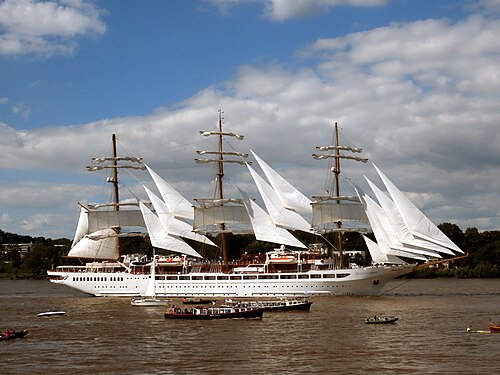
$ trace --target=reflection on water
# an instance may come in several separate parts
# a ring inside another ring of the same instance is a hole
[[[476,329],[486,329],[489,319],[500,320],[500,280],[475,280],[442,279],[428,280],[393,281],[386,295],[379,297],[316,297],[310,312],[266,312],[262,320],[177,321],[163,319],[164,307],[132,307],[128,299],[90,297],[46,281],[0,281],[0,328],[29,329],[29,334],[23,339],[0,343],[0,368],[2,373],[16,374],[77,373],[124,374],[190,374],[194,373],[219,374],[224,372],[246,374],[298,373],[317,374],[426,374],[449,373],[458,374],[491,373],[497,370],[494,361],[488,360],[500,347],[500,334],[470,334],[463,332],[469,323]],[[364,317],[376,315],[396,315],[400,318],[396,325],[364,325]],[[37,312],[66,310],[66,316],[39,318]]]

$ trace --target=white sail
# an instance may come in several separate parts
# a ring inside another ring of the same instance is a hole
[[[118,227],[145,227],[145,224],[141,214],[140,210],[134,209],[132,210],[122,210],[118,211],[104,210],[90,210],[87,212],[88,218],[88,233],[92,233],[104,229]]]
[[[350,202],[348,201],[339,203],[335,200],[319,200],[312,203],[313,210],[312,227],[316,229],[322,225],[340,222],[346,224],[350,222],[353,223],[368,224],[368,220],[362,205],[358,202]]]
[[[194,207],[194,222],[193,227],[195,231],[201,228],[217,224],[239,224],[250,225],[251,223],[247,212],[244,206],[240,205],[203,205]]]
[[[156,278],[156,259],[155,250],[153,246],[153,259],[151,263],[150,273],[150,277],[148,281],[147,287],[145,292],[143,296],[153,298],[156,296],[155,286],[156,288],[155,276]]]
[[[364,235],[362,235],[365,242],[369,251],[373,262],[380,264],[404,264],[405,262],[396,256],[389,254],[383,253],[380,248],[378,244],[370,239]]]
[[[258,156],[257,154],[250,150],[256,160],[276,193],[283,204],[286,208],[300,212],[310,217],[312,214],[311,200],[304,195],[281,176]]]
[[[423,248],[406,246],[400,242],[384,210],[374,201],[368,196],[364,194],[363,198],[366,204],[366,211],[372,225],[372,228],[378,243],[384,249],[386,253],[398,254],[401,256],[405,256],[417,259],[426,260],[425,256],[429,256],[439,258],[441,257],[438,252]]]
[[[194,219],[193,205],[155,172],[148,166],[146,164],[146,167],[155,183],[161,195],[163,200],[167,206],[169,212],[175,216],[192,220]]]
[[[311,225],[300,215],[297,212],[287,209],[279,198],[275,190],[247,163],[247,166],[258,189],[266,207],[269,215],[275,224],[282,227],[293,230],[299,230],[307,232],[311,232]]]
[[[396,187],[375,165],[374,166],[387,189],[394,203],[398,209],[405,223],[415,237],[418,237],[423,239],[451,249],[462,254],[464,252],[457,246],[434,224]]]
[[[150,190],[147,187],[143,186],[155,210],[157,215],[168,234],[190,239],[213,246],[218,246],[205,236],[193,232],[193,226],[176,218],[173,214],[168,211],[167,205]]]
[[[71,249],[68,254],[68,257],[72,257],[99,260],[115,260],[119,258],[118,247],[118,237],[116,232],[112,229],[108,228],[108,229],[101,230],[85,236],[78,241]]]
[[[242,195],[243,201],[248,213],[256,239],[258,240],[302,248],[308,248],[297,239],[285,229],[277,227],[266,212],[261,208],[242,191],[238,189]]]
[[[74,247],[85,235],[89,233],[88,228],[89,230],[88,215],[88,210],[81,206],[80,209],[80,214],[73,242],[71,247]]]
[[[399,241],[407,246],[411,247],[427,249],[447,254],[454,255],[452,251],[447,248],[426,240],[417,238],[413,235],[406,225],[398,209],[392,200],[385,194],[371,181],[365,176],[365,178],[376,197],[380,205],[383,209]]]
[[[171,236],[165,231],[161,222],[157,216],[147,207],[140,201],[140,209],[143,215],[151,242],[152,246],[163,249],[169,250],[177,253],[189,255],[201,258],[202,256],[199,254],[190,246],[186,242]]]

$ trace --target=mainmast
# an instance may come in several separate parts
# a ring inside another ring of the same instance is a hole
[[[112,141],[113,163],[113,177],[112,181],[114,190],[114,196],[115,210],[119,212],[119,197],[118,176],[118,168],[117,155],[116,140],[116,136],[114,133],[112,136]]]
[[[217,151],[196,151],[198,155],[215,155],[216,159],[200,159],[196,158],[195,162],[199,164],[212,163],[217,163],[217,172],[215,198],[201,199],[195,199],[200,205],[195,207],[195,231],[200,231],[196,228],[198,222],[202,223],[198,227],[214,224],[219,225],[219,229],[211,232],[220,234],[220,247],[222,251],[224,263],[228,263],[228,254],[227,243],[225,234],[229,231],[226,225],[229,218],[231,218],[231,222],[238,222],[237,218],[243,221],[244,214],[243,213],[244,207],[241,199],[225,199],[223,188],[224,163],[230,163],[245,164],[244,158],[248,157],[248,154],[231,151],[224,151],[223,146],[224,136],[234,137],[241,141],[245,136],[223,131],[223,111],[219,107],[218,116],[218,131],[199,131],[202,136],[218,136],[218,146]],[[198,218],[209,212],[210,219],[204,218],[200,219]],[[225,158],[225,156],[237,156],[239,159],[233,159]]]
[[[218,113],[218,126],[219,134],[218,151],[217,168],[217,172],[218,198],[222,201],[224,197],[223,188],[224,165],[223,162],[223,144],[222,125],[223,123],[222,110],[223,109],[219,108]],[[223,255],[223,259],[224,263],[228,263],[228,258],[227,239],[225,231],[226,230],[225,223],[223,222],[219,224],[221,229],[220,238],[220,245]]]
[[[334,176],[333,183],[333,192],[327,189],[327,195],[321,196],[313,196],[313,222],[312,227],[319,232],[337,232],[337,249],[339,253],[339,261],[341,266],[344,266],[343,241],[343,233],[346,231],[351,231],[355,228],[344,228],[344,222],[348,221],[366,223],[367,219],[358,197],[341,196],[340,185],[341,159],[349,159],[366,163],[368,159],[343,154],[339,151],[347,151],[355,153],[361,153],[363,149],[354,147],[342,146],[339,143],[339,131],[337,122],[335,122],[334,133],[334,146],[317,146],[316,149],[322,152],[329,152],[333,151],[333,153],[328,153],[312,154],[313,158],[322,160],[332,158],[333,162],[332,171]]]

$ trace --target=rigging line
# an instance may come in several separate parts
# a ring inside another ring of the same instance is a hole
[[[381,295],[384,295],[389,292],[404,285],[412,280],[413,279],[406,279],[406,280],[398,285],[397,285],[390,289],[383,292]]]
[[[125,185],[122,185],[122,188],[126,189],[126,191],[128,191],[138,202],[141,201],[137,195],[129,189],[129,187]]]
[[[320,237],[324,239],[331,247],[337,250],[338,250],[336,246],[329,241],[324,235],[316,233],[314,233],[315,235]]]
[[[358,142],[354,142],[352,138],[349,135],[347,131],[347,130],[340,126],[339,125],[339,130],[343,131],[342,132],[342,138],[347,140],[346,144],[343,145],[353,147],[359,147],[355,145],[361,144]],[[371,159],[370,155],[363,149],[363,154],[365,154],[368,159]]]

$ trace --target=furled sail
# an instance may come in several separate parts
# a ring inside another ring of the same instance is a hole
[[[244,206],[240,204],[236,205],[222,204],[219,205],[207,203],[202,204],[194,207],[194,222],[193,226],[194,230],[199,230],[205,227],[212,226],[216,224],[233,224],[250,225],[251,223],[247,212]],[[217,232],[216,228],[213,232]]]
[[[338,201],[331,196],[330,200],[315,200],[312,204],[313,212],[312,227],[319,230],[322,225],[340,222],[346,224],[349,222],[365,224],[369,223],[362,205],[358,202],[346,201]]]
[[[286,208],[300,212],[310,217],[312,214],[311,200],[304,195],[281,176],[258,156],[258,155],[251,150],[251,152],[261,168],[282,203]]]
[[[112,229],[108,228],[86,235],[73,245],[67,256],[72,257],[99,260],[115,260],[119,258],[118,247],[117,245],[118,241],[117,233]]]
[[[374,166],[387,189],[394,203],[398,209],[405,223],[413,235],[415,236],[448,248],[460,253],[464,252],[457,246],[434,224],[393,184],[374,164]]]
[[[169,212],[169,209],[165,203],[150,190],[147,187],[143,186],[155,210],[158,217],[167,233],[178,236],[190,239],[213,246],[218,246],[205,236],[193,232],[193,226],[176,218],[173,214]],[[192,206],[190,210],[193,210]]]
[[[102,210],[90,210],[87,212],[88,218],[88,226],[87,233],[91,233],[103,229],[117,227],[146,227],[142,216],[140,210],[135,209],[133,210],[122,210],[118,211]]]
[[[266,207],[269,215],[275,224],[282,227],[293,230],[299,230],[307,232],[311,232],[311,225],[300,215],[297,212],[287,209],[279,198],[277,193],[248,163],[247,166],[254,180]]]
[[[194,215],[192,204],[185,198],[148,166],[146,164],[146,167],[155,183],[161,195],[163,200],[167,206],[170,213],[177,217],[184,218],[192,220],[194,219],[193,215]]]
[[[255,236],[257,240],[258,240],[301,248],[308,248],[297,239],[285,229],[276,226],[267,213],[245,194],[242,190],[238,189],[242,196],[244,204],[248,213]]]
[[[152,246],[170,251],[201,258],[202,256],[195,251],[194,249],[185,242],[170,235],[165,231],[161,222],[159,219],[144,203],[140,202],[139,205],[144,218]]]
[[[118,240],[118,235],[114,228],[129,227],[145,227],[145,223],[139,210],[123,210],[119,211],[99,210],[91,210],[81,205],[79,219],[71,249],[67,256],[72,257],[92,259],[119,259],[117,242]]]

